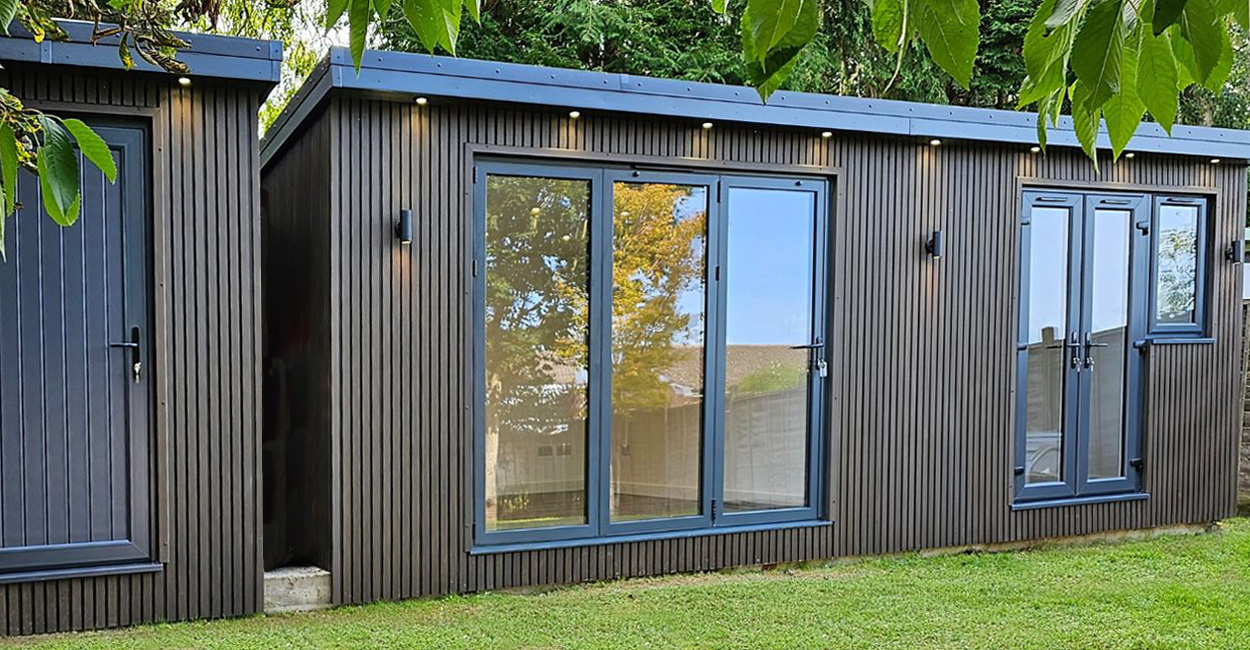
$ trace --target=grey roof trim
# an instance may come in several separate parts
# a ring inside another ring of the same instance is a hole
[[[178,32],[179,36],[191,44],[190,49],[179,53],[177,58],[188,65],[191,79],[196,77],[252,81],[273,85],[280,81],[282,50],[280,42],[213,35]],[[29,33],[14,23],[10,36],[0,35],[0,61],[50,64],[124,70],[117,51],[118,37],[102,39],[93,45],[90,40],[93,29],[91,22],[59,21],[69,36],[68,40],[35,42]],[[135,55],[133,71],[164,73],[160,68],[145,61]]]
[[[434,56],[371,50],[366,52],[358,75],[354,69],[348,49],[335,46],[307,84],[317,84],[318,90],[295,98],[263,143],[263,162],[276,152],[312,109],[301,104],[321,101],[331,88],[377,93],[491,101],[595,111],[646,114],[702,121],[706,120],[916,137],[958,139],[1030,145],[1036,143],[1036,114],[1021,112],[780,91],[765,106],[752,88]],[[1128,146],[1135,151],[1241,159],[1250,158],[1250,131],[1176,125],[1170,138],[1157,124],[1144,122]],[[1049,133],[1050,145],[1079,147],[1070,118],[1065,117]],[[1099,148],[1111,148],[1105,131],[1098,136]]]

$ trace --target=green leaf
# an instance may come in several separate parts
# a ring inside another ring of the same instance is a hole
[[[727,0],[712,0],[713,10],[718,13],[722,15],[726,13],[727,9]]]
[[[1185,4],[1180,16],[1176,23],[1181,40],[1187,41],[1193,51],[1194,77],[1196,81],[1206,86],[1221,64],[1221,59],[1226,51],[1231,51],[1231,46],[1226,29],[1216,6],[1216,0],[1188,0]]]
[[[12,214],[15,208],[17,179],[19,167],[17,143],[15,134],[11,126],[3,123],[0,127],[0,183],[5,189],[2,218]]]
[[[359,71],[366,45],[366,39],[370,22],[372,17],[372,5],[371,0],[351,0],[351,5],[349,11],[349,45],[355,67]]]
[[[444,25],[442,46],[450,53],[455,55],[462,15],[463,0],[441,0],[442,8],[442,16]]]
[[[1092,96],[1079,79],[1072,87],[1070,94],[1073,123],[1076,136],[1086,154],[1091,159],[1097,171],[1097,135],[1101,116],[1099,107],[1092,102]]]
[[[902,41],[903,19],[905,4],[908,0],[875,0],[872,6],[871,15],[874,36],[876,40],[883,48],[892,53],[898,52]]]
[[[1045,96],[1059,94],[1066,89],[1068,57],[1076,30],[1077,20],[1050,31],[1045,24],[1045,19],[1057,0],[1044,0],[1034,16],[1026,33],[1022,52],[1028,77],[1018,100],[1021,107],[1027,106]]]
[[[1170,36],[1166,32],[1157,36],[1146,34],[1143,39],[1138,70],[1137,92],[1152,117],[1170,134],[1179,106],[1179,85],[1177,61],[1172,49]]]
[[[1158,35],[1177,22],[1186,6],[1188,0],[1157,0],[1156,6],[1153,14],[1152,23],[1154,34]]]
[[[814,5],[817,0],[748,0],[742,19],[743,40],[744,54],[747,60],[762,63],[778,48],[800,21],[800,16],[809,5]]]
[[[470,17],[477,23],[481,23],[481,0],[463,0],[464,6],[468,9]],[[719,13],[725,13],[725,4],[726,0],[713,0],[714,10],[718,1],[720,5]]]
[[[384,18],[389,12],[391,4],[391,0],[372,0],[374,8],[378,16]]]
[[[1178,89],[1184,90],[1197,81],[1198,73],[1193,49],[1187,40],[1180,37],[1180,30],[1179,26],[1174,26],[1167,31],[1177,63],[1178,79]]]
[[[110,183],[115,182],[117,173],[115,160],[106,142],[83,122],[77,119],[65,119],[63,123],[65,127],[73,136],[82,154],[105,174]]]
[[[979,43],[979,30],[980,14],[977,0],[912,0],[914,9],[912,20],[921,39],[925,44],[935,63],[964,87],[968,89]]]
[[[1073,18],[1083,14],[1089,0],[1055,0],[1053,9],[1045,19],[1044,23],[1046,28],[1053,29],[1071,22]],[[1038,16],[1045,16],[1044,12],[1038,10]]]
[[[77,218],[77,209],[79,198],[79,172],[78,161],[69,135],[56,119],[41,114],[39,121],[44,135],[43,144],[38,153],[37,163],[45,208],[54,221],[63,226],[73,225]]]
[[[1073,71],[1088,93],[1088,100],[1094,108],[1100,107],[1120,89],[1121,68],[1126,32],[1126,24],[1122,17],[1124,0],[1104,0],[1089,10],[1085,21],[1073,42],[1071,65]]]
[[[1042,150],[1045,151],[1048,133],[1047,122],[1050,106],[1053,99],[1052,95],[1046,94],[1037,100],[1038,107],[1037,122],[1036,126],[1038,143]]]
[[[1123,53],[1121,71],[1120,92],[1110,98],[1103,106],[1103,113],[1114,156],[1116,160],[1134,135],[1147,109],[1139,96],[1137,88],[1139,70],[1140,34],[1135,34],[1127,42]]]
[[[19,0],[0,0],[0,24],[2,24],[5,34],[9,35],[9,27],[17,13],[19,5]]]
[[[756,34],[751,30],[745,15],[741,24],[744,56],[746,57],[748,81],[754,86],[764,101],[783,84],[792,72],[799,53],[815,36],[819,27],[820,15],[816,0],[809,0],[799,7],[801,14],[794,22],[793,28],[770,50],[765,53],[762,60],[755,59],[760,46],[755,40]]]
[[[462,4],[462,0],[405,0],[403,7],[405,15],[421,43],[428,52],[433,53],[440,46],[454,54],[459,31]]]
[[[327,30],[334,28],[347,10],[350,0],[327,0],[327,11],[324,25]]]

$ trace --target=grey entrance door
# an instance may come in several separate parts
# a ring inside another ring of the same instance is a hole
[[[80,221],[71,228],[60,228],[42,211],[37,178],[24,173],[18,182],[21,207],[7,222],[7,260],[0,264],[0,581],[35,572],[146,561],[150,556],[151,332],[148,287],[149,268],[147,134],[140,126],[98,123],[93,126],[110,145],[118,164],[118,179],[111,185],[92,164],[80,159],[83,197]]]

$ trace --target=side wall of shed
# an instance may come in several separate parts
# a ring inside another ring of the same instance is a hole
[[[318,121],[277,161],[271,163],[263,179],[263,251],[265,379],[264,473],[265,569],[289,566],[331,566],[330,516],[332,491],[329,406],[333,398],[329,361],[334,329],[330,321],[330,220],[332,196],[329,181],[329,130]]]
[[[411,104],[333,96],[318,122],[330,130],[334,213],[330,228],[330,321],[342,344],[332,354],[331,383],[339,388],[327,409],[335,455],[334,600],[341,603],[790,561],[1003,542],[1220,519],[1233,512],[1239,415],[1240,269],[1213,254],[1212,344],[1152,347],[1148,352],[1145,481],[1150,500],[1012,512],[1012,455],[1020,177],[1088,183],[1127,183],[1216,190],[1214,251],[1240,235],[1245,210],[1244,167],[1147,154],[1116,165],[1103,159],[1101,178],[1078,151],[1053,150],[1045,158],[1020,147],[957,143],[934,148],[922,142],[719,125],[708,131],[689,123],[590,114],[574,121],[562,114],[483,105]],[[817,173],[840,169],[831,264],[833,415],[832,526],[470,556],[471,433],[468,286],[471,146],[541,149],[598,157],[652,156],[673,165],[735,163],[802,166]],[[395,243],[392,221],[404,206],[414,210],[415,238],[410,249]],[[926,236],[938,228],[947,234],[947,254],[937,263],[922,252]]]
[[[255,613],[261,606],[260,397],[259,158],[256,114],[263,94],[255,87],[217,87],[206,81],[181,89],[173,77],[134,74],[78,73],[46,65],[28,68],[15,65],[0,73],[0,84],[28,102],[49,109],[76,109],[149,121],[153,133],[152,174],[158,282],[154,284],[155,305],[167,328],[157,334],[157,420],[163,422],[166,480],[154,479],[153,526],[168,530],[163,572],[0,586],[0,636],[120,626],[152,621],[221,617]]]

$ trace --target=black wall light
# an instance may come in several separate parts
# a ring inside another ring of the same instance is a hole
[[[1236,263],[1242,263],[1245,259],[1245,241],[1241,240],[1236,240],[1228,245],[1225,249],[1225,256],[1228,261]]]
[[[399,219],[395,222],[394,231],[401,244],[406,245],[411,244],[413,228],[412,221],[412,213],[410,209],[401,209]]]
[[[940,259],[944,253],[944,233],[938,229],[932,233],[926,242],[925,249],[934,259]]]

